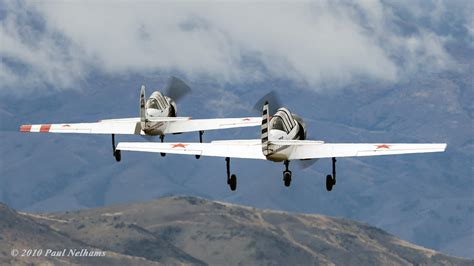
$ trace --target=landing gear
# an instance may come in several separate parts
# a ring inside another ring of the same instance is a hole
[[[164,142],[164,135],[160,135],[161,144],[162,143]],[[161,153],[159,154],[163,157],[166,156],[166,153]]]
[[[199,137],[200,143],[202,143],[202,139],[204,132],[205,131],[199,131]]]
[[[289,187],[291,183],[292,172],[288,169],[289,165],[289,161],[286,161],[284,162],[285,166],[285,171],[283,173],[283,177],[284,185],[287,187]]]
[[[332,159],[332,177],[331,175],[327,175],[326,180],[326,187],[327,191],[331,191],[334,185],[336,185],[336,159],[334,156]]]
[[[120,162],[121,160],[121,151],[119,150],[117,150],[114,152],[114,156],[117,162]]]
[[[331,175],[327,175],[326,180],[326,187],[327,191],[331,191],[334,184],[334,183],[333,179]]]
[[[204,133],[204,131],[199,131],[199,138],[201,144],[202,142],[202,137]],[[202,156],[199,155],[195,155],[195,158],[198,159]]]
[[[236,190],[237,182],[237,178],[235,174],[232,174],[229,181],[229,185],[231,190],[234,191]]]
[[[112,140],[113,150],[113,154],[117,162],[120,162],[121,160],[121,152],[120,150],[116,150],[115,141],[115,134],[112,134]]]
[[[228,157],[225,158],[226,164],[227,182],[227,183],[232,191],[235,191],[237,186],[237,178],[235,174],[230,175],[230,158]]]

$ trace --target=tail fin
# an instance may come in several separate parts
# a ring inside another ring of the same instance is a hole
[[[269,117],[269,112],[268,101],[266,101],[263,107],[262,116],[261,133],[262,151],[265,156],[268,156],[270,152],[269,150],[268,143],[268,133],[269,127],[268,129]]]
[[[145,102],[146,104],[145,95],[145,86],[143,85],[141,86],[140,97],[140,118],[141,126],[142,130],[146,128],[146,111]]]

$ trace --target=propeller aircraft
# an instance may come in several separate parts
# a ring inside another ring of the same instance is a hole
[[[234,140],[221,140],[208,143],[157,143],[135,142],[122,142],[118,144],[117,149],[127,151],[152,152],[205,156],[224,157],[226,163],[227,183],[232,191],[236,190],[237,178],[235,174],[230,175],[230,159],[234,158],[267,160],[284,163],[283,180],[286,187],[290,186],[292,178],[292,173],[289,169],[290,161],[299,161],[316,160],[326,158],[332,158],[332,174],[326,175],[326,191],[331,191],[336,182],[336,157],[345,157],[374,156],[421,153],[444,152],[447,145],[442,143],[329,143],[319,140],[306,140],[306,129],[305,125],[300,117],[292,113],[286,107],[281,107],[275,110],[274,115],[270,116],[268,99],[263,105],[261,121],[261,139]],[[271,93],[262,99],[274,98]]]
[[[116,149],[115,140],[115,134],[131,135],[154,136],[159,136],[162,143],[166,134],[180,134],[186,132],[199,132],[199,139],[202,143],[202,137],[205,130],[211,130],[244,127],[259,126],[261,121],[260,117],[226,118],[204,119],[191,119],[191,117],[178,117],[176,102],[191,91],[190,87],[183,81],[175,77],[171,77],[168,82],[163,92],[158,91],[154,91],[146,101],[145,98],[145,86],[141,85],[140,98],[140,117],[112,119],[101,120],[93,123],[72,123],[50,124],[20,125],[20,132],[61,133],[102,134],[111,134],[112,139],[113,154],[117,162],[121,160],[121,153],[119,149]],[[160,154],[165,157],[165,152]],[[195,157],[199,160],[199,154]]]

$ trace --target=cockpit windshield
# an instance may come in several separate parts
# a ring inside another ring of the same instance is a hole
[[[278,116],[274,116],[271,120],[271,128],[273,129],[282,130],[280,131],[285,131],[282,118]]]
[[[147,106],[145,107],[155,109],[159,109],[157,100],[153,98],[151,99],[147,102]]]

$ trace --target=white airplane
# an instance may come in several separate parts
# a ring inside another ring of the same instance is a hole
[[[182,97],[190,91],[190,87],[181,80],[175,77],[171,77],[164,91],[166,91],[165,96],[159,91],[154,91],[146,102],[145,99],[145,88],[142,84],[140,95],[140,117],[102,120],[94,123],[73,123],[51,124],[21,125],[20,132],[69,133],[94,134],[112,134],[113,154],[117,162],[121,160],[121,154],[120,150],[116,149],[115,140],[115,134],[154,136],[159,136],[162,143],[166,134],[178,134],[186,132],[199,132],[199,139],[202,144],[202,136],[205,130],[211,130],[243,127],[258,126],[261,124],[261,117],[203,119],[192,119],[189,117],[177,117],[177,107],[175,101]],[[160,154],[165,157],[165,152]],[[201,155],[196,155],[197,159]]]
[[[279,108],[273,116],[269,116],[268,100],[263,106],[263,114],[261,120],[261,139],[213,141],[209,143],[156,143],[134,142],[120,142],[116,149],[129,151],[152,152],[206,156],[225,157],[227,172],[227,183],[233,192],[237,185],[237,178],[235,174],[230,175],[230,158],[258,159],[284,163],[285,167],[283,174],[284,185],[288,187],[291,182],[292,172],[288,169],[290,161],[301,160],[316,160],[322,158],[332,158],[332,175],[326,175],[326,190],[331,191],[336,182],[336,157],[372,156],[419,153],[441,152],[445,151],[447,145],[444,143],[422,144],[382,143],[325,143],[324,141],[306,140],[306,132],[305,125],[301,118],[292,113],[286,108]]]

